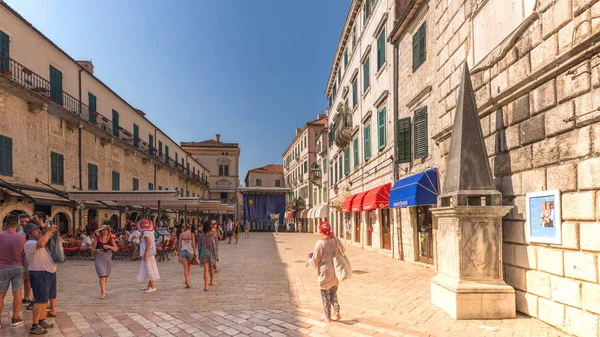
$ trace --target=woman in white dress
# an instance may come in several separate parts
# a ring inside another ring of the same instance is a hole
[[[160,277],[155,256],[156,254],[156,248],[154,230],[154,226],[151,220],[143,219],[137,223],[137,230],[142,233],[142,236],[140,246],[140,254],[142,258],[141,264],[137,280],[139,282],[144,282],[148,281],[148,286],[144,289],[146,293],[151,293],[157,291],[155,281],[161,278]]]

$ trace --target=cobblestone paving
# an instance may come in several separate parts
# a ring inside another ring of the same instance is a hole
[[[318,237],[314,235],[280,233],[278,237],[265,233],[253,233],[250,239],[240,238],[240,244],[222,244],[220,248],[221,258],[215,284],[207,293],[202,290],[202,271],[197,267],[192,270],[192,288],[185,289],[181,266],[175,258],[158,264],[162,279],[157,282],[158,293],[144,294],[141,289],[145,285],[135,282],[140,262],[132,261],[114,261],[108,288],[110,293],[105,300],[99,299],[99,289],[92,261],[70,261],[59,266],[58,315],[53,321],[57,327],[49,330],[50,336],[330,336],[425,336],[446,337],[493,336],[497,337],[518,336],[568,336],[534,319],[523,316],[513,320],[479,321],[455,321],[429,303],[429,281],[434,272],[429,269],[396,260],[348,245],[348,254],[356,272],[352,279],[341,284],[338,294],[342,309],[342,321],[328,324],[321,322],[322,306],[315,273],[306,266],[306,258]],[[0,336],[26,336],[24,327],[8,328],[9,295],[3,312]],[[28,311],[23,316],[28,328],[32,316]]]

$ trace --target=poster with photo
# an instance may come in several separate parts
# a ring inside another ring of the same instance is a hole
[[[552,190],[550,191],[536,192],[527,194],[526,198],[527,230],[527,241],[530,242],[561,244],[561,207],[560,190]]]

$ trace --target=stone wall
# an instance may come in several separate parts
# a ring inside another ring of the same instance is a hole
[[[599,336],[600,288],[598,276],[600,244],[600,192],[600,126],[598,109],[600,105],[600,75],[597,42],[600,29],[600,3],[596,0],[543,0],[537,2],[521,33],[506,40],[479,63],[471,66],[474,87],[487,149],[497,188],[503,192],[505,204],[515,205],[505,219],[503,226],[504,240],[503,251],[506,282],[516,289],[517,310],[578,336]],[[446,155],[449,139],[446,134],[452,122],[461,64],[472,56],[472,16],[486,3],[470,0],[430,1],[437,22],[435,54],[437,61],[436,89],[439,97],[436,120],[442,155]],[[559,188],[562,194],[562,245],[529,243],[526,236],[526,193]],[[502,8],[498,8],[495,15],[502,15]],[[492,2],[502,6],[509,2]],[[587,48],[588,53],[578,52]]]
[[[261,180],[261,187],[285,187],[284,182],[283,173],[266,173],[248,172],[248,187],[256,187],[256,180],[259,179]],[[276,186],[275,180],[280,180],[280,186]]]
[[[27,100],[0,89],[0,134],[13,139],[13,177],[0,176],[5,181],[39,187],[45,187],[35,182],[36,178],[45,183],[51,184],[50,151],[64,155],[64,185],[52,184],[57,190],[71,190],[79,187],[78,138],[78,129],[69,130],[64,120],[45,111],[35,113],[29,112]],[[98,165],[98,190],[112,190],[112,171],[120,172],[120,190],[129,190],[133,188],[133,178],[138,178],[140,190],[147,190],[149,182],[154,184],[156,190],[160,186],[171,189],[188,187],[191,195],[204,195],[204,187],[198,184],[186,182],[183,175],[157,164],[156,177],[155,181],[155,162],[145,158],[141,153],[133,151],[126,153],[125,148],[115,142],[103,145],[97,136],[83,129],[82,134],[82,184],[85,191],[88,186],[88,164]],[[2,220],[6,214],[16,208],[30,212],[34,210],[31,204],[17,204],[13,201],[0,207],[0,216]],[[105,212],[108,217],[119,212],[99,210],[99,221],[103,221]],[[51,216],[60,211],[72,217],[70,210],[66,211],[62,208],[53,207]],[[88,213],[84,213],[84,224]]]

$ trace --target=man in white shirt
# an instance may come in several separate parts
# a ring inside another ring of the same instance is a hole
[[[95,237],[95,232],[92,231],[88,233],[88,234],[82,242],[81,247],[84,250],[89,250],[91,255],[91,259],[95,258],[94,257],[94,254],[96,250],[94,246],[95,246],[96,236]]]
[[[227,223],[226,224],[226,229],[227,235],[229,239],[228,240],[228,244],[231,244],[233,233],[233,224],[231,219],[228,219]]]
[[[29,222],[24,226],[24,231],[27,235],[28,239],[24,246],[24,250],[28,266],[30,277],[30,282],[35,300],[33,310],[32,326],[29,332],[31,334],[46,334],[48,328],[53,328],[54,324],[49,324],[45,321],[46,317],[46,307],[49,300],[52,308],[56,308],[56,274],[57,266],[52,257],[46,248],[46,245],[53,234],[57,231],[57,227],[53,225],[43,235],[40,227],[33,222]]]

